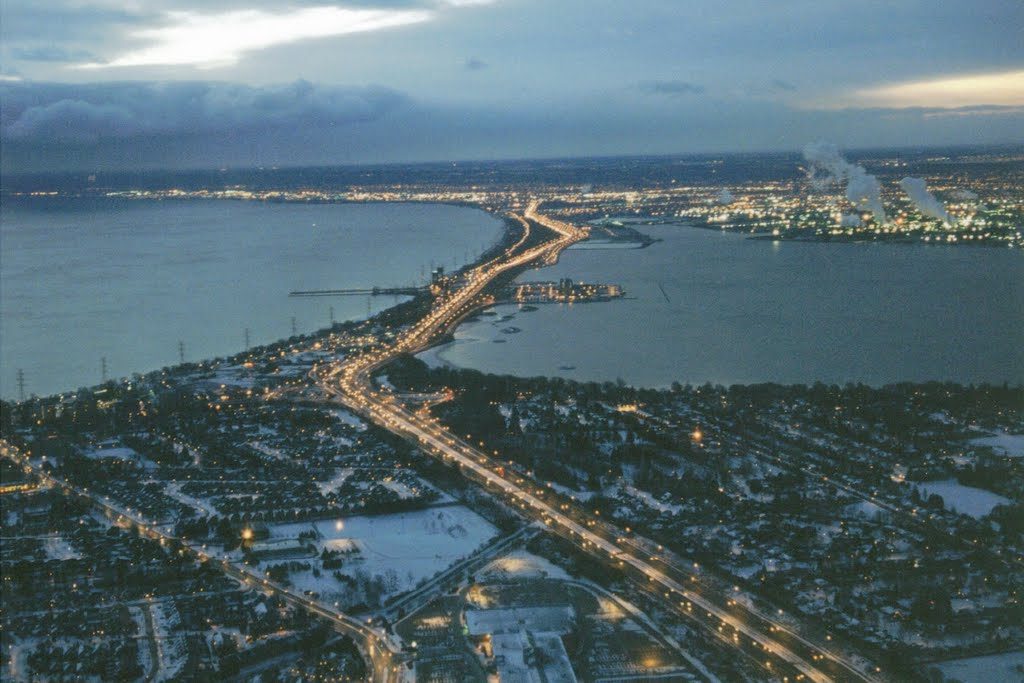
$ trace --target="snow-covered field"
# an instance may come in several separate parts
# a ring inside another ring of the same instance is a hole
[[[949,681],[955,680],[964,683],[1007,683],[1024,681],[1024,650],[996,655],[985,656],[942,662],[935,665]]]
[[[125,460],[130,460],[137,459],[138,455],[133,449],[125,447],[98,447],[98,448],[86,450],[83,454],[90,459],[100,460],[104,459]]]
[[[412,589],[419,581],[429,578],[469,554],[498,534],[497,529],[479,515],[462,506],[445,506],[410,512],[371,516],[356,516],[309,523],[270,525],[271,538],[295,538],[300,533],[315,529],[321,537],[316,543],[318,553],[323,549],[345,551],[354,546],[359,552],[346,557],[341,571],[348,575],[361,571],[371,576],[389,576],[387,596]],[[340,588],[328,570],[318,578],[310,571],[292,573],[289,578],[298,589],[320,592],[324,597]]]
[[[1024,434],[1010,434],[1003,432],[991,436],[972,439],[970,443],[982,446],[989,446],[998,453],[1013,457],[1024,457]]]
[[[565,571],[543,558],[523,550],[515,550],[487,564],[478,574],[479,580],[502,580],[532,578],[543,578],[564,580],[572,579]]]
[[[981,518],[988,514],[998,505],[1012,503],[1009,499],[986,490],[963,485],[952,479],[938,481],[922,482],[917,485],[923,497],[927,498],[934,493],[944,498],[945,508],[977,518]]]

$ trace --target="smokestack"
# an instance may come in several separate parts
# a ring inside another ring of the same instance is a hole
[[[901,187],[911,201],[924,216],[938,219],[951,224],[953,219],[939,200],[927,190],[925,181],[919,178],[905,177],[900,182]]]
[[[807,144],[803,151],[804,158],[809,164],[808,174],[811,185],[817,189],[823,189],[831,183],[845,183],[846,198],[857,208],[870,211],[877,223],[884,224],[887,219],[881,200],[881,185],[875,176],[870,174],[861,166],[850,163],[843,158],[835,145],[821,142]]]

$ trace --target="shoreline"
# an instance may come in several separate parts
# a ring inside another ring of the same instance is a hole
[[[332,327],[325,327],[294,336],[283,337],[251,348],[248,353],[258,353],[262,350],[279,347],[299,339],[312,342],[350,326],[365,324],[381,319],[391,319],[397,324],[405,324],[418,318],[418,309],[425,297],[413,296],[382,309],[369,316],[340,320]],[[319,202],[315,204],[390,204],[439,205],[474,209],[501,221],[503,225],[496,241],[474,260],[462,266],[460,270],[471,268],[497,253],[512,238],[514,224],[508,216],[476,205],[453,202],[388,201],[368,201]],[[444,367],[461,370],[473,368],[456,364],[440,355],[458,341],[455,336],[461,325],[480,313],[476,312],[457,322],[434,343],[414,354],[415,359],[426,353]],[[1021,382],[1015,383],[1009,380],[986,382],[967,382],[944,379],[930,379],[917,381],[896,381],[880,383],[868,383],[856,381],[846,383],[877,388],[889,386],[941,384],[957,386],[997,386],[1001,385],[1022,386]],[[136,376],[145,377],[160,373],[165,369],[173,373],[187,366],[236,359],[247,353],[243,349],[232,354],[217,356],[135,372],[109,381],[124,382]],[[778,382],[774,381],[736,382],[724,386],[753,386],[764,385],[787,386],[812,386],[818,384],[829,386],[841,386],[838,382],[824,382],[817,380],[805,382]],[[26,401],[76,393],[81,389],[96,390],[101,384],[68,389],[43,395],[25,397]],[[547,374],[539,373],[521,377],[558,377],[566,380],[583,384],[603,381],[561,375],[557,373]],[[666,221],[652,224],[664,226],[695,227],[715,232],[739,233],[717,229],[711,226]],[[637,388],[663,389],[671,386],[671,382],[657,385],[628,384]],[[516,375],[484,370],[478,370],[487,375],[520,377]],[[772,241],[772,236],[746,237],[761,241]],[[506,276],[513,280],[520,274],[520,268]],[[649,238],[647,246],[663,240],[656,238]],[[498,303],[487,306],[502,305],[516,306],[514,302]],[[802,241],[818,243],[836,240],[807,240]],[[13,398],[2,398],[4,402],[17,403]],[[567,372],[559,365],[556,370]],[[523,272],[534,267],[522,267]],[[719,384],[708,381],[701,384]],[[639,247],[627,247],[631,251]],[[152,198],[131,198],[157,200]],[[286,202],[303,204],[307,202]],[[941,244],[928,246],[947,246]]]

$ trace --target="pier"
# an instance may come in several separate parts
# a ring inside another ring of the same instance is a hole
[[[371,288],[329,289],[319,290],[298,290],[289,292],[288,297],[319,297],[342,296],[371,296],[386,295],[390,296],[401,295],[415,296],[428,290],[423,287],[373,287]]]

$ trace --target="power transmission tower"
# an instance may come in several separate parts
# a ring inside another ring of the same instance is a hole
[[[179,340],[178,344],[179,358],[180,363],[184,365],[185,359],[185,346],[183,341]]]
[[[250,347],[250,331],[248,327],[244,328],[245,350],[248,351]]]
[[[334,307],[332,306],[330,307],[329,308],[329,315],[330,323],[331,327],[333,327],[335,323],[335,316]]]
[[[296,319],[293,315],[291,318],[291,333],[293,337],[297,335]]]
[[[17,381],[19,392],[19,401],[25,401],[25,382],[24,373],[22,369],[18,369],[17,374]]]
[[[104,384],[107,380],[107,360],[105,356],[101,358],[101,380]]]

